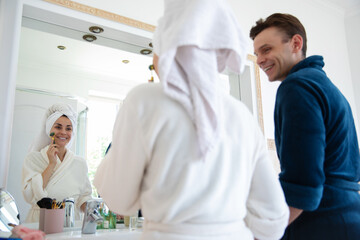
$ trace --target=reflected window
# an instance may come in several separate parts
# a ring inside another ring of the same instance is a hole
[[[89,109],[87,114],[88,118],[87,141],[87,159],[89,170],[89,177],[91,185],[98,166],[105,155],[106,150],[112,139],[112,132],[114,124],[118,111],[121,106],[122,102],[121,100],[112,100],[108,98],[93,97],[89,99],[87,104]],[[97,192],[93,185],[92,185],[93,191],[93,196],[97,198]]]

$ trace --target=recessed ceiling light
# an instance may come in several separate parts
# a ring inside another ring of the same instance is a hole
[[[61,50],[65,50],[67,48],[64,46],[60,45],[56,47]]]
[[[153,47],[153,45],[151,41],[149,44],[149,45],[152,49]]]
[[[148,55],[152,53],[152,50],[150,49],[143,49],[139,52],[144,55]]]
[[[84,34],[83,39],[89,42],[92,42],[96,40],[97,39],[96,36],[88,34],[86,35],[85,36]]]
[[[127,64],[131,61],[127,60],[123,60],[121,61],[125,64]]]
[[[91,26],[89,29],[89,31],[93,33],[98,34],[102,33],[104,30],[103,28],[96,26]]]

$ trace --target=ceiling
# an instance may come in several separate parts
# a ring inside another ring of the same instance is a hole
[[[125,44],[122,45],[123,49],[117,49],[108,47],[93,43],[87,42],[80,37],[77,39],[69,38],[29,28],[23,27],[21,33],[20,56],[20,61],[23,65],[25,63],[34,64],[34,62],[48,66],[52,65],[61,67],[65,71],[68,69],[76,69],[95,74],[116,77],[120,79],[138,80],[144,73],[149,73],[148,65],[151,63],[151,57],[143,55],[133,52],[129,45]],[[65,50],[60,50],[57,46],[64,46]],[[146,66],[145,69],[138,68],[138,66]],[[124,64],[124,60],[130,61]]]
[[[102,85],[102,94],[98,93],[98,96],[121,99],[135,86],[148,81],[153,74],[156,82],[157,80],[156,74],[150,72],[149,65],[153,63],[151,55],[146,56],[139,53],[145,47],[132,43],[127,43],[101,36],[101,34],[96,34],[97,38],[94,42],[86,42],[82,37],[88,33],[65,28],[57,25],[46,23],[23,16],[23,25],[21,33],[19,61],[19,68],[23,73],[18,74],[18,86],[51,92],[55,92],[60,88],[53,88],[53,84],[39,80],[42,78],[57,79],[57,74],[62,75],[61,81],[62,85],[75,86],[81,86],[81,92],[70,88],[61,90],[61,95],[67,91],[69,96],[79,96],[86,99],[90,91],[94,94],[98,89],[98,85]],[[88,79],[89,84],[84,86],[84,81],[80,83],[81,79]],[[60,50],[57,46],[64,46],[65,50]],[[90,81],[99,83],[90,85]],[[111,87],[105,88],[106,84]],[[86,87],[90,88],[85,91]],[[79,81],[78,85],[75,81]]]

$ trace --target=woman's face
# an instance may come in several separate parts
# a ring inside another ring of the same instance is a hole
[[[55,133],[54,138],[56,144],[60,146],[58,147],[64,147],[68,144],[71,139],[73,131],[73,127],[71,121],[65,116],[61,116],[63,117],[58,118],[55,122],[51,129],[50,133],[54,132]]]

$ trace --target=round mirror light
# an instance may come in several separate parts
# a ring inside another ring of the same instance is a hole
[[[96,26],[91,26],[89,29],[89,31],[93,33],[98,34],[102,33],[104,30],[103,28]]]
[[[97,39],[96,36],[88,34],[86,35],[84,35],[83,38],[85,41],[92,42],[96,40]]]
[[[150,49],[143,49],[139,52],[143,55],[148,55],[152,53],[152,50]]]

